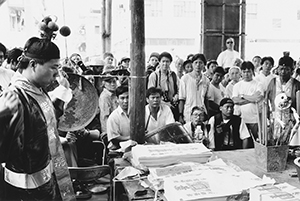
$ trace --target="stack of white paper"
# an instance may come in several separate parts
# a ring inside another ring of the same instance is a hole
[[[178,144],[174,144],[168,143],[170,144],[152,145],[138,145],[132,148],[132,153],[133,161],[137,162],[148,167],[158,167],[165,166],[182,162],[187,162],[206,163],[212,154],[212,152],[208,149],[201,143]]]
[[[286,183],[282,183],[280,184],[270,185],[260,186],[255,188],[251,188],[250,191],[250,201],[265,201],[263,200],[272,201],[300,201],[300,189],[297,188]]]
[[[209,170],[214,171],[218,173],[235,172],[237,172],[237,170],[229,166],[221,159],[217,159],[217,160],[209,162],[205,164],[194,163],[190,162],[185,162],[178,164],[173,165],[164,167],[152,167],[148,169],[150,173],[147,178],[148,178],[149,182],[151,183],[154,190],[158,190],[163,189],[164,179],[167,178],[182,175],[187,173],[194,172],[195,174],[199,174],[200,172],[204,172]]]
[[[226,172],[211,170],[206,171],[193,171],[189,173],[167,178],[164,179],[164,184],[165,196],[167,200],[178,201],[189,201],[198,200],[213,201],[226,200],[227,197],[233,195],[238,195],[244,190],[257,186],[266,184],[262,179],[248,171],[236,172]]]

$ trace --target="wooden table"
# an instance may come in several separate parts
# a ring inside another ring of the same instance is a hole
[[[273,178],[279,183],[286,182],[296,187],[300,188],[300,183],[298,177],[291,177],[290,174],[296,172],[296,170],[292,159],[288,159],[286,170],[279,172],[268,172],[257,165],[255,157],[255,153],[254,149],[244,149],[242,150],[226,151],[222,151],[212,152],[214,153],[213,157],[222,159],[229,164],[233,164],[237,166],[242,170],[249,171],[262,178],[264,174],[265,175],[271,178]],[[134,196],[134,192],[136,192],[141,187],[138,180],[133,181],[126,181],[122,182],[123,185],[129,200],[145,200],[146,201],[153,200],[153,191],[144,196],[138,199]],[[121,168],[130,165],[128,162],[121,159],[115,159],[115,168]],[[164,200],[164,197],[161,198]]]

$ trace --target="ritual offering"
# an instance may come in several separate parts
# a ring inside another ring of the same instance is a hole
[[[287,97],[285,93],[280,93],[275,97],[274,104],[274,109],[272,110],[267,99],[262,102],[261,109],[258,115],[259,121],[259,128],[258,139],[255,139],[254,144],[255,148],[256,158],[259,165],[261,167],[269,172],[276,171],[281,171],[285,169],[288,155],[289,148],[289,144],[295,134],[298,130],[299,126],[299,117],[295,109],[291,107],[291,100]]]

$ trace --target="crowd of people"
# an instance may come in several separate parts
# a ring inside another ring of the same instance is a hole
[[[102,161],[96,157],[98,153],[97,146],[93,146],[93,141],[100,141],[104,143],[107,150],[116,150],[120,148],[120,143],[130,140],[129,96],[130,78],[130,57],[122,57],[118,63],[113,54],[108,52],[93,63],[85,63],[80,54],[76,53],[65,59],[60,59],[59,49],[53,42],[33,37],[28,40],[23,48],[15,48],[8,50],[0,42],[0,162],[6,164],[2,170],[5,180],[0,187],[4,193],[0,192],[0,196],[4,196],[8,199],[44,199],[48,200],[60,197],[64,199],[72,199],[74,195],[67,166],[78,166],[80,157],[91,157],[96,164]],[[145,72],[146,76],[145,133],[152,132],[174,122],[179,122],[194,142],[202,143],[212,150],[230,150],[254,147],[254,141],[259,140],[258,136],[260,125],[259,116],[262,100],[268,100],[270,105],[270,113],[276,111],[274,100],[277,94],[284,93],[290,98],[292,107],[296,108],[296,93],[300,88],[298,64],[285,52],[276,65],[272,56],[255,56],[252,61],[242,61],[238,52],[234,50],[234,39],[229,37],[226,41],[227,49],[219,54],[214,60],[207,60],[203,53],[188,54],[186,58],[177,58],[175,62],[176,72],[172,71],[170,66],[173,61],[172,55],[167,52],[158,53],[153,51],[148,59]],[[99,102],[96,116],[90,124],[81,130],[70,132],[59,131],[57,125],[58,117],[63,114],[64,107],[72,98],[72,92],[67,77],[69,72],[86,77],[96,89]],[[47,91],[46,87],[55,80],[60,84],[54,91]],[[21,175],[38,175],[37,172],[46,175],[43,179],[32,177],[30,181]],[[299,144],[299,138],[296,134],[292,143]],[[37,191],[30,191],[26,189],[40,189]]]

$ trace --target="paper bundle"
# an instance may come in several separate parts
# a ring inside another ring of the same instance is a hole
[[[271,201],[300,201],[300,189],[297,188],[286,183],[280,183],[282,184],[271,185],[261,186],[254,188],[250,189],[250,201],[266,201],[264,200]]]
[[[201,143],[177,144],[167,143],[169,144],[151,145],[138,145],[132,148],[132,153],[133,161],[144,165],[148,167],[160,167],[174,164],[182,162],[187,162],[206,163],[212,154],[212,152],[208,149]]]
[[[210,170],[216,171],[218,173],[233,172],[237,172],[237,170],[232,167],[228,166],[222,159],[217,159],[217,160],[209,162],[205,164],[194,163],[190,162],[185,162],[178,164],[173,165],[164,167],[152,167],[148,169],[150,173],[147,178],[152,185],[153,183],[154,190],[160,190],[164,188],[164,179],[167,178],[182,175],[188,173],[193,172],[196,174],[200,174],[198,173]]]
[[[249,188],[265,184],[265,182],[261,179],[252,173],[248,171],[236,172],[223,172],[211,170],[199,172],[192,172],[178,176],[166,178],[164,180],[164,184],[165,196],[167,200],[178,201],[192,201],[196,200],[207,201],[225,201],[228,196],[236,195],[240,194],[244,190],[249,189]]]

